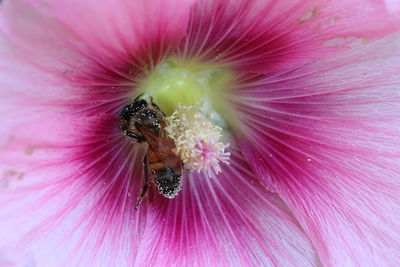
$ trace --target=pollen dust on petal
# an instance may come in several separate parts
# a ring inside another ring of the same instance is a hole
[[[204,108],[200,108],[196,106],[185,106],[179,105],[178,109],[170,116],[166,118],[167,127],[166,130],[170,137],[174,140],[176,147],[175,153],[180,157],[184,164],[185,168],[205,172],[209,177],[213,175],[213,173],[217,174],[221,172],[220,162],[221,163],[229,164],[230,153],[224,150],[230,145],[220,142],[222,129],[207,119],[204,113]]]
[[[17,170],[11,169],[5,169],[0,177],[0,191],[5,189],[9,187],[12,182],[23,179],[24,173],[16,171]]]
[[[308,21],[316,17],[317,13],[316,9],[314,8],[312,8],[310,9],[303,14],[303,15],[296,21],[300,24]]]
[[[36,149],[34,146],[27,146],[26,148],[25,146],[24,153],[26,156],[32,156],[34,153]]]
[[[328,47],[344,47],[351,48],[355,47],[360,46],[367,43],[367,39],[357,36],[344,36],[346,37],[341,37],[328,40],[324,42],[324,45]]]

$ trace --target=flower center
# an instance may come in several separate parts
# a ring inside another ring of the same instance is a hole
[[[208,109],[221,114],[226,112],[223,97],[224,93],[230,86],[233,80],[233,72],[227,69],[193,61],[185,61],[175,58],[169,58],[155,68],[139,85],[140,90],[144,95],[153,97],[154,102],[169,116],[177,109],[179,104],[186,106],[192,105],[201,100],[206,104]]]
[[[140,90],[145,98],[152,97],[153,101],[166,113],[166,132],[174,141],[176,147],[174,153],[180,157],[184,164],[185,168],[205,172],[208,176],[221,172],[220,163],[228,163],[230,153],[224,150],[230,145],[221,142],[226,132],[227,126],[224,114],[229,114],[224,97],[233,80],[233,72],[224,68],[218,67],[192,61],[182,61],[176,58],[171,58],[166,60],[150,73],[139,85]]]
[[[228,164],[230,153],[225,151],[229,144],[223,144],[220,140],[222,136],[222,129],[211,122],[205,113],[205,108],[196,103],[195,106],[183,106],[179,105],[178,109],[170,116],[166,118],[166,122],[167,126],[166,130],[170,137],[174,140],[176,147],[175,152],[182,160],[186,169],[191,169],[204,172],[210,177],[213,173],[217,174],[221,172],[220,163],[224,163]],[[212,118],[212,114],[208,116]]]

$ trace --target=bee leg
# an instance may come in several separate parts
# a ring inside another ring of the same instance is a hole
[[[132,138],[136,139],[138,143],[141,143],[145,141],[144,138],[138,135],[137,134],[130,131],[127,131],[126,129],[125,133],[127,136]]]
[[[145,179],[145,183],[143,187],[140,195],[136,205],[135,210],[137,210],[146,194],[149,186],[149,180],[148,165],[148,161],[147,154],[146,154],[143,161],[144,165]]]

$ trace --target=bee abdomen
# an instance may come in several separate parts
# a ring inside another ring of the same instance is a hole
[[[168,198],[174,198],[182,188],[182,183],[181,174],[179,174],[175,173],[173,169],[171,167],[167,167],[163,169],[154,170],[156,171],[154,181],[156,184],[160,193],[164,196]]]

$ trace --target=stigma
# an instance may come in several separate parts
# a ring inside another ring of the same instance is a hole
[[[225,144],[221,142],[222,136],[222,128],[211,121],[213,117],[211,113],[206,113],[206,109],[204,105],[202,107],[198,101],[195,105],[186,106],[179,104],[177,110],[175,110],[171,116],[166,117],[166,130],[170,138],[172,138],[175,144],[175,153],[183,161],[185,169],[203,172],[210,177],[221,172],[221,164],[229,164],[230,153],[225,151],[229,146],[228,142]]]

